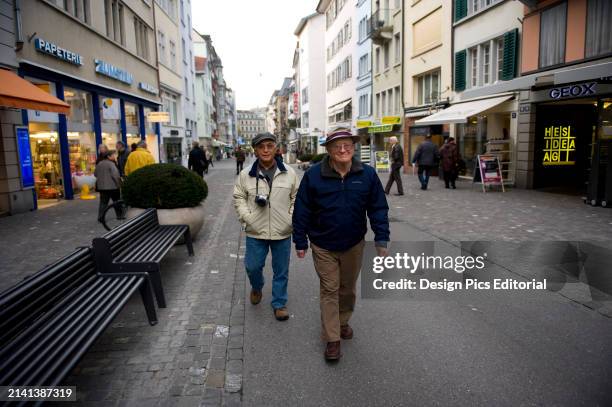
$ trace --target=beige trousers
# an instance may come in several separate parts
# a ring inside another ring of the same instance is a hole
[[[322,330],[322,339],[327,342],[340,341],[340,326],[348,323],[354,309],[356,294],[356,285],[361,267],[365,242],[362,241],[346,251],[340,252],[329,251],[311,244],[315,269],[320,279],[320,303]]]

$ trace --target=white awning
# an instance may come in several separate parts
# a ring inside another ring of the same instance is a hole
[[[328,115],[333,115],[343,111],[346,106],[351,103],[351,99],[349,99],[345,101],[332,106],[328,109]]]
[[[434,125],[450,123],[467,123],[468,118],[488,110],[512,98],[514,95],[508,95],[504,96],[470,101],[454,104],[448,108],[419,120],[415,120],[415,125]]]

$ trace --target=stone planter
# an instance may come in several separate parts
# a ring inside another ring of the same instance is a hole
[[[162,209],[157,210],[160,225],[176,225],[185,224],[189,226],[192,240],[195,240],[197,235],[202,227],[205,219],[203,200],[198,206],[190,208]],[[132,218],[137,216],[145,211],[145,209],[139,208],[135,208],[129,207],[127,214],[127,219]],[[184,242],[182,238],[178,243],[183,244]]]

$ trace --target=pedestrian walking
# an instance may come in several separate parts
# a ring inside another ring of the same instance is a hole
[[[421,184],[421,189],[426,190],[427,188],[432,169],[436,168],[439,161],[439,154],[438,147],[432,142],[430,133],[428,134],[423,142],[418,147],[411,162],[418,165],[418,177]]]
[[[238,145],[234,153],[236,162],[236,175],[238,175],[243,169],[243,165],[246,159],[245,152],[240,148],[242,147]]]
[[[382,185],[374,169],[354,158],[354,144],[359,138],[352,135],[349,129],[339,128],[328,134],[324,145],[329,155],[306,171],[300,185],[293,214],[293,239],[298,258],[304,258],[310,242],[315,269],[320,279],[320,306],[322,329],[322,338],[326,343],[325,360],[337,360],[342,356],[340,339],[352,339],[353,331],[349,324],[355,304],[357,279],[361,268],[368,217],[374,234],[376,250],[379,256],[387,256],[389,236],[388,206]]]
[[[96,164],[97,164],[106,158],[106,157],[109,152],[109,151],[108,147],[104,144],[100,144],[98,147],[98,155],[96,160]]]
[[[135,151],[131,152],[128,157],[125,167],[125,175],[127,176],[131,173],[145,166],[150,165],[155,163],[155,160],[152,155],[147,149],[146,141],[142,140],[137,143],[137,147]]]
[[[457,180],[460,157],[457,146],[453,137],[449,137],[446,143],[441,147],[439,152],[441,160],[441,164],[445,186],[445,188],[449,188],[456,189],[455,181]]]
[[[275,157],[277,146],[275,136],[269,133],[255,135],[252,142],[257,158],[253,164],[241,171],[236,180],[233,194],[234,204],[239,220],[243,223],[246,233],[246,250],[244,264],[251,286],[250,301],[254,306],[261,301],[264,283],[263,270],[268,252],[271,251],[273,276],[271,305],[276,319],[280,321],[286,320],[290,317],[286,307],[287,299],[287,291],[292,229],[291,218],[298,186],[297,176],[291,167],[285,165]]]
[[[193,171],[197,173],[201,177],[203,177],[204,172],[207,165],[207,161],[204,153],[200,147],[198,141],[192,141],[192,149],[189,154],[188,161],[188,169]]]
[[[122,141],[118,141],[116,144],[117,157],[116,157],[118,169],[119,169],[120,175],[123,179],[125,176],[125,166],[127,162],[128,157],[130,153],[127,149],[125,143]]]
[[[396,195],[404,195],[403,190],[403,186],[401,178],[400,170],[403,165],[403,150],[401,146],[398,141],[397,137],[393,136],[388,139],[392,145],[391,152],[391,172],[387,183],[385,189],[385,193],[388,195],[394,182],[396,182],[398,194]]]
[[[98,214],[98,221],[103,223],[103,218],[104,212],[110,200],[112,199],[113,203],[120,199],[120,195],[121,179],[118,167],[114,159],[114,154],[110,152],[104,155],[104,158],[95,166],[94,175],[96,178],[96,190],[100,193],[100,198]],[[115,207],[117,219],[121,218],[122,215],[119,208]]]

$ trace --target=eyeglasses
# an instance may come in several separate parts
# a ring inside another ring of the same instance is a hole
[[[329,147],[332,151],[343,151],[341,150],[348,151],[352,151],[354,148],[354,144],[350,143],[343,143],[341,144],[336,144]]]
[[[272,143],[261,143],[257,145],[256,144],[256,149],[261,150],[272,150],[276,148],[276,144]]]

